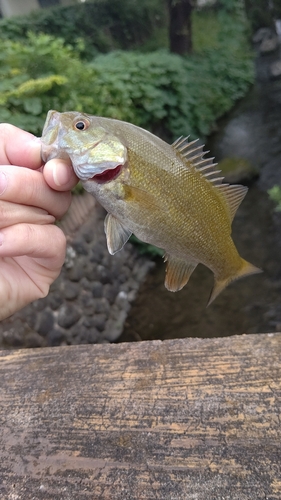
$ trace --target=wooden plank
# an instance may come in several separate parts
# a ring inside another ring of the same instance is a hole
[[[134,499],[139,500],[157,499],[166,500],[272,500],[281,498],[280,448],[281,368],[281,334],[264,334],[212,339],[189,339],[113,345],[77,346],[0,352],[1,389],[0,394],[0,498],[15,500],[97,499],[114,500]]]

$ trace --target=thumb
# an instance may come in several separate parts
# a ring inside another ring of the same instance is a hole
[[[43,173],[45,180],[49,186],[53,189],[57,191],[66,191],[70,190],[77,184],[79,180],[75,174],[71,165],[71,164],[64,160],[58,159],[53,159],[46,163],[43,169]]]

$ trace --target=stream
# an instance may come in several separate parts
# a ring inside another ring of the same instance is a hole
[[[269,78],[269,65],[281,55],[276,54],[257,57],[257,81],[245,98],[239,102],[228,115],[219,121],[217,130],[208,140],[206,145],[217,162],[227,157],[239,157],[250,161],[260,172],[259,178],[251,183],[247,196],[239,208],[233,223],[233,239],[241,256],[263,270],[262,274],[247,277],[232,284],[207,308],[206,306],[213,284],[213,274],[201,264],[197,267],[189,282],[180,292],[174,293],[169,292],[164,288],[165,268],[162,259],[158,260],[141,288],[128,316],[123,333],[117,342],[192,337],[217,337],[248,333],[259,333],[281,331],[281,213],[274,212],[274,204],[268,199],[267,190],[275,184],[281,184],[281,80]]]

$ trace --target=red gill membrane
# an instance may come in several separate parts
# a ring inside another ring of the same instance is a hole
[[[88,179],[98,183],[101,184],[114,180],[119,174],[122,168],[122,165],[118,165],[115,169],[110,169],[106,170],[102,173],[101,174],[97,174],[90,179]]]

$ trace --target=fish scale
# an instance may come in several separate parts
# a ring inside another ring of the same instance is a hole
[[[132,124],[113,119],[93,116],[77,112],[65,112],[49,111],[42,135],[42,158],[44,163],[53,158],[70,159],[75,173],[81,180],[83,187],[94,196],[108,212],[105,221],[105,228],[108,249],[111,254],[120,251],[132,233],[145,242],[155,245],[165,250],[166,273],[165,284],[168,290],[178,291],[187,283],[197,264],[201,263],[210,268],[214,274],[214,284],[209,303],[231,282],[244,276],[260,272],[258,268],[243,259],[238,253],[231,237],[231,224],[236,211],[248,190],[243,186],[225,184],[212,158],[204,158],[203,146],[196,141],[188,142],[188,137],[180,137],[171,146],[149,132]]]

